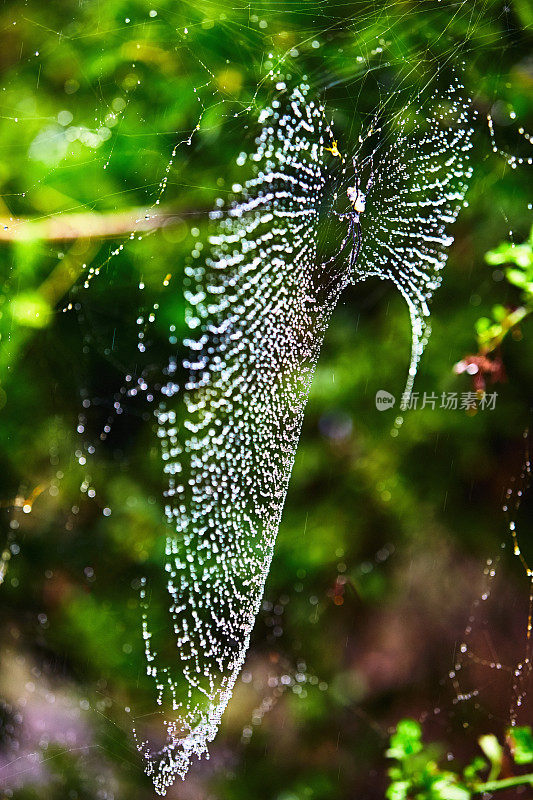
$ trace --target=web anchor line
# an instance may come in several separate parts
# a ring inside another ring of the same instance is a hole
[[[478,617],[478,609],[488,601],[492,594],[492,585],[496,578],[502,555],[487,560],[485,571],[487,583],[481,596],[474,602],[465,631],[463,641],[459,647],[459,654],[454,668],[449,674],[455,693],[455,704],[479,697],[479,689],[466,690],[461,686],[460,676],[466,660],[477,666],[504,673],[509,677],[511,686],[511,703],[509,711],[509,722],[511,727],[516,727],[519,723],[525,699],[528,693],[533,675],[533,571],[523,553],[519,540],[517,518],[522,503],[530,488],[531,480],[530,433],[527,429],[523,435],[525,446],[524,458],[518,477],[513,476],[505,494],[505,498],[502,508],[507,524],[513,549],[513,556],[518,559],[528,582],[528,596],[527,619],[525,629],[525,647],[522,657],[514,664],[504,664],[496,657],[487,657],[479,654],[469,642],[475,630]],[[502,551],[505,551],[505,541],[502,545]]]

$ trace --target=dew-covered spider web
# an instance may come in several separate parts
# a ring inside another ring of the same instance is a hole
[[[166,719],[167,743],[157,752],[140,742],[157,790],[163,793],[177,775],[186,776],[191,758],[207,754],[242,667],[265,586],[313,374],[329,319],[344,287],[372,275],[393,281],[409,303],[413,332],[413,349],[407,392],[411,389],[417,364],[427,338],[428,303],[439,282],[451,238],[449,229],[462,205],[470,172],[466,161],[472,138],[471,111],[457,78],[429,113],[418,105],[372,127],[355,152],[356,166],[363,146],[370,148],[372,176],[366,199],[372,222],[363,222],[363,245],[354,269],[343,253],[324,269],[325,255],[339,239],[329,217],[335,202],[342,203],[354,176],[339,154],[340,168],[326,153],[335,138],[324,107],[312,100],[304,83],[291,90],[279,75],[273,102],[260,113],[255,152],[237,157],[249,174],[230,206],[211,212],[210,248],[185,266],[189,354],[183,363],[187,377],[179,383],[179,366],[172,357],[156,414],[165,473],[168,477],[166,515],[171,532],[167,536],[165,569],[178,666],[162,659],[153,644],[148,612],[143,623],[149,675],[155,680],[159,704],[175,713]]]

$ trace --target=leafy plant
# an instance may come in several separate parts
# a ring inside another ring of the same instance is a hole
[[[469,800],[487,792],[494,792],[520,785],[533,785],[533,773],[523,775],[509,774],[514,768],[533,762],[533,735],[530,726],[511,728],[507,732],[505,744],[501,744],[493,734],[481,736],[477,742],[484,756],[477,755],[471,763],[462,770],[442,767],[440,763],[444,750],[443,745],[436,743],[427,744],[423,742],[421,726],[411,718],[400,721],[391,737],[386,756],[395,762],[388,772],[390,783],[386,793],[387,800]]]
[[[476,326],[479,348],[482,353],[492,352],[498,347],[509,332],[515,330],[517,325],[533,311],[533,226],[527,241],[518,245],[504,241],[496,248],[486,253],[485,258],[488,264],[493,266],[508,265],[505,269],[504,274],[507,281],[519,289],[521,304],[515,308],[511,308],[500,305],[494,306],[492,310],[492,319],[485,317],[478,319]]]
[[[519,245],[505,241],[485,254],[485,259],[491,266],[508,265],[503,272],[507,281],[520,290],[520,304],[516,306],[493,305],[492,316],[479,318],[476,323],[476,330],[479,353],[466,356],[455,366],[455,372],[459,374],[465,372],[472,376],[475,390],[484,391],[486,378],[490,377],[494,382],[504,379],[505,372],[500,355],[494,355],[509,333],[516,338],[521,338],[519,326],[533,311],[533,226],[528,239]]]

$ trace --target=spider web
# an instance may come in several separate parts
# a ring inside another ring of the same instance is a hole
[[[325,121],[325,109],[309,99],[305,83],[288,93],[282,79],[275,84],[279,95],[260,115],[256,151],[250,158],[254,175],[246,181],[242,195],[227,209],[211,213],[214,231],[210,238],[211,251],[202,266],[186,266],[190,355],[184,360],[186,417],[180,420],[180,386],[173,376],[163,388],[165,399],[156,413],[167,480],[167,520],[176,531],[168,536],[166,550],[170,610],[182,675],[188,685],[185,699],[172,667],[158,658],[146,614],[144,624],[148,670],[158,689],[158,703],[180,714],[166,722],[167,744],[154,754],[146,741],[140,743],[157,791],[163,794],[177,773],[185,777],[191,757],[204,755],[215,734],[244,660],[269,569],[313,373],[331,313],[343,289],[352,281],[372,275],[393,280],[408,302],[413,324],[413,352],[408,384],[409,391],[427,335],[428,304],[452,239],[446,232],[462,203],[469,173],[466,160],[473,130],[468,121],[468,101],[463,99],[457,79],[442,98],[446,110],[424,116],[420,107],[414,117],[400,116],[372,152],[376,162],[376,179],[367,199],[372,221],[365,228],[363,249],[356,276],[349,272],[350,259],[338,257],[332,275],[324,273],[320,221],[350,177],[345,166],[337,177],[326,164],[323,150],[334,134]],[[168,370],[171,375],[178,369],[174,358]]]

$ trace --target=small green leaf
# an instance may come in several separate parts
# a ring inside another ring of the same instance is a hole
[[[529,245],[525,244],[524,245],[515,246],[514,262],[518,266],[528,270],[532,267],[533,263],[533,250]]]
[[[455,776],[449,772],[440,776],[433,784],[431,788],[431,797],[437,800],[470,800],[472,795],[468,788],[458,783]]]
[[[497,322],[501,322],[504,320],[508,313],[507,309],[502,304],[493,305],[492,312],[494,318]]]
[[[513,259],[512,255],[513,251],[511,244],[504,242],[494,249],[485,253],[485,259],[489,265],[499,265],[509,263],[513,263]]]
[[[491,265],[514,264],[527,270],[533,266],[533,248],[529,242],[517,245],[508,242],[504,242],[494,249],[485,254],[485,260]]]
[[[491,320],[486,317],[480,317],[476,322],[476,331],[478,335],[483,333],[487,331],[491,324]]]
[[[520,288],[525,288],[527,281],[526,275],[524,271],[518,269],[512,268],[508,268],[505,272],[507,280],[512,284]]]
[[[420,726],[416,721],[409,719],[404,719],[399,722],[397,726],[396,731],[391,737],[390,742],[390,747],[386,753],[387,757],[402,760],[416,753],[420,752],[422,748],[421,739],[421,730]]]
[[[530,726],[512,728],[508,731],[508,735],[512,743],[511,747],[514,760],[516,764],[527,764],[533,762],[533,737],[532,730]]]
[[[488,768],[488,764],[486,760],[480,756],[476,756],[473,760],[464,770],[463,775],[468,780],[477,780],[480,772]]]
[[[407,781],[397,781],[389,786],[386,792],[386,796],[387,800],[406,800],[410,786],[410,783]]]
[[[398,767],[391,767],[388,771],[388,775],[392,780],[393,781],[398,781],[402,779],[403,775],[404,774],[402,769]]]

